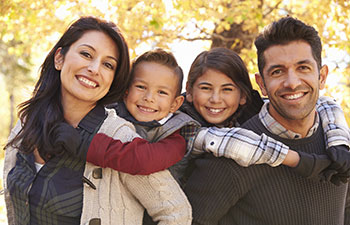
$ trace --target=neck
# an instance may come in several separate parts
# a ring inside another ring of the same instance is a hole
[[[304,118],[300,119],[292,119],[286,118],[281,115],[275,111],[271,110],[269,110],[269,112],[273,118],[285,128],[301,135],[302,138],[306,137],[310,129],[311,129],[315,122],[316,114],[316,110],[314,110],[308,115]]]
[[[76,128],[81,120],[96,106],[96,103],[92,104],[86,103],[87,104],[82,104],[80,101],[80,104],[75,104],[77,103],[62,100],[62,104],[64,113],[64,117],[67,123],[71,125]]]

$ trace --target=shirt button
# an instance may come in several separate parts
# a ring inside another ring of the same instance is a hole
[[[210,145],[214,145],[215,143],[213,140],[211,143],[210,141]]]

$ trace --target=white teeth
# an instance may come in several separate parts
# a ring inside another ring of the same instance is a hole
[[[78,77],[78,80],[92,87],[96,87],[98,85],[96,83],[83,77]]]
[[[301,93],[297,93],[299,94],[289,95],[285,95],[284,97],[289,100],[293,100],[301,97],[305,94]]]
[[[214,113],[218,113],[224,110],[222,109],[220,109],[208,108],[210,112]]]
[[[143,111],[150,112],[154,112],[157,111],[149,108],[145,108],[141,106],[138,107]]]

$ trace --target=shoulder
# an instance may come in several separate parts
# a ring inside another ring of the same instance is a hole
[[[178,111],[175,112],[173,116],[169,121],[181,123],[180,124],[198,126],[200,126],[200,123],[187,114],[178,110]]]
[[[103,134],[109,137],[117,139],[123,141],[129,141],[136,137],[140,137],[136,133],[135,128],[132,123],[131,123],[120,117],[119,117],[114,109],[105,109],[107,114],[106,118],[103,122],[97,133],[98,134]]]

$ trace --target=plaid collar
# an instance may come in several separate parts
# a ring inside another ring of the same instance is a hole
[[[259,114],[259,117],[264,126],[272,133],[277,135],[283,138],[294,139],[300,139],[302,138],[301,134],[297,133],[294,132],[285,128],[272,117],[268,111],[269,103],[270,102],[266,102],[263,106]],[[316,113],[315,121],[314,124],[309,131],[306,137],[309,137],[316,132],[317,129],[320,121],[318,113]]]

